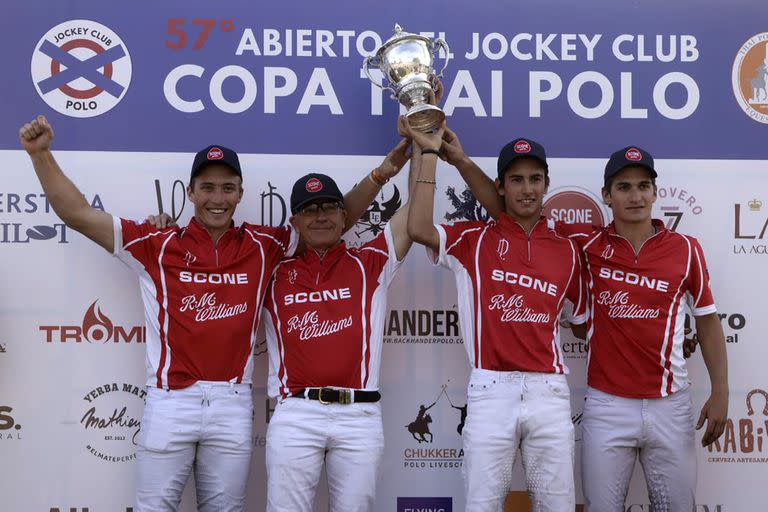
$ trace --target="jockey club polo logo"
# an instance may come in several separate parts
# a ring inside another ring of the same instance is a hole
[[[94,388],[82,397],[86,404],[79,421],[82,428],[81,434],[87,451],[97,458],[107,462],[126,462],[134,460],[138,434],[141,427],[141,419],[146,393],[143,387],[125,383],[107,383]]]
[[[708,453],[707,462],[714,463],[755,463],[764,464],[768,463],[768,392],[758,387],[748,392],[745,398],[746,415],[739,418],[728,417],[723,435],[713,443],[706,448]],[[763,407],[759,409],[760,399]]]
[[[131,80],[132,69],[131,58],[125,45],[118,35],[108,27],[90,20],[70,20],[51,28],[38,42],[31,60],[31,74],[35,88],[40,96],[51,108],[64,115],[79,118],[87,118],[101,115],[116,106],[125,95]]]
[[[415,419],[406,425],[405,428],[415,442],[425,447],[409,447],[404,450],[403,459],[403,464],[405,468],[426,469],[444,469],[461,468],[463,461],[463,450],[460,446],[459,438],[462,434],[467,414],[467,405],[457,405],[450,397],[447,391],[448,384],[444,384],[434,400],[429,405],[419,404]],[[455,430],[458,434],[449,441],[456,446],[433,448],[434,435],[432,431],[434,409],[439,403],[443,413],[447,413],[446,406],[456,410],[457,417]]]
[[[359,239],[365,234],[370,232],[371,239],[383,231],[385,225],[399,209],[401,205],[401,195],[397,187],[393,184],[393,191],[391,196],[385,200],[384,191],[382,190],[381,197],[381,201],[374,200],[371,205],[356,224],[361,230],[355,230],[355,234]]]
[[[461,197],[457,196],[456,191],[454,187],[448,187],[446,191],[447,196],[455,210],[452,212],[447,212],[444,217],[447,221],[451,222],[459,220],[478,221],[487,222],[490,217],[486,210],[480,204],[472,193],[470,189],[465,187],[464,191],[461,193]]]

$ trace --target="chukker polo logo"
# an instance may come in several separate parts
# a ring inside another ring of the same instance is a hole
[[[735,57],[732,69],[732,85],[734,94],[738,104],[747,115],[754,120],[768,125],[768,31],[754,36],[744,43]]]
[[[132,71],[131,60],[127,48],[117,34],[104,25],[88,20],[71,20],[53,27],[39,41],[32,56],[31,67],[32,80],[39,95],[50,107],[60,113],[71,117],[82,118],[94,117],[111,110],[124,96],[130,83]]]

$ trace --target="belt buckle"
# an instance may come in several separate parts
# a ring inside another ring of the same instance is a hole
[[[352,393],[350,389],[340,389],[338,390],[339,394],[339,403],[344,405],[352,403]]]
[[[319,388],[318,393],[318,400],[321,404],[326,405],[328,405],[332,402],[325,401],[322,399],[322,395],[323,391],[327,388]]]

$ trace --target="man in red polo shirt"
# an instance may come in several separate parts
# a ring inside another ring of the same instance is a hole
[[[391,219],[381,234],[359,248],[348,248],[340,236],[347,214],[337,184],[325,174],[307,174],[295,183],[291,196],[291,223],[300,235],[305,250],[279,264],[266,296],[264,316],[270,365],[268,388],[269,395],[279,400],[269,424],[267,438],[268,512],[311,512],[317,485],[324,463],[328,481],[331,512],[366,511],[372,510],[379,463],[383,452],[384,440],[380,406],[379,379],[387,290],[411,244],[406,227],[408,207],[402,207]]]
[[[567,300],[573,304],[573,323],[585,321],[585,290],[578,247],[574,242],[557,234],[541,215],[542,200],[550,181],[544,148],[529,138],[514,139],[501,150],[497,163],[496,192],[504,203],[504,210],[495,222],[460,222],[438,226],[432,224],[435,181],[434,165],[422,165],[410,209],[408,226],[411,237],[437,254],[437,262],[455,272],[462,334],[472,369],[469,383],[467,420],[463,429],[465,486],[468,511],[502,511],[517,451],[519,447],[534,511],[560,512],[576,508],[573,473],[574,439],[569,390],[565,375],[568,371],[559,343],[560,325],[558,319]],[[441,140],[439,134],[419,134],[404,125],[400,129],[422,148],[423,162],[433,163],[438,157]]]
[[[252,350],[264,293],[276,266],[284,256],[293,254],[298,237],[292,227],[275,228],[245,224],[235,228],[232,218],[243,193],[242,174],[237,153],[222,146],[210,146],[195,154],[187,194],[194,207],[194,217],[187,226],[161,229],[119,218],[90,207],[74,184],[62,172],[49,149],[54,131],[42,115],[20,129],[20,141],[30,158],[50,204],[65,223],[108,250],[138,274],[145,311],[147,332],[146,379],[148,390],[141,429],[137,441],[136,512],[176,510],[188,478],[194,466],[199,511],[243,511],[252,449]],[[402,142],[346,198],[348,228],[362,213],[386,179],[397,173],[406,161],[407,142]]]
[[[636,458],[640,459],[645,474],[650,502],[654,510],[691,510],[695,505],[696,466],[694,430],[706,426],[701,445],[712,444],[724,431],[728,406],[727,361],[724,338],[710,288],[708,271],[701,247],[695,238],[667,230],[662,221],[651,219],[652,205],[656,199],[656,172],[652,155],[636,146],[628,146],[612,154],[605,168],[602,196],[613,212],[614,221],[607,227],[558,224],[557,230],[578,242],[582,251],[589,288],[589,317],[586,327],[574,326],[574,333],[588,341],[588,387],[582,423],[582,483],[588,511],[622,511]],[[688,389],[690,384],[685,366],[684,331],[685,303],[695,316],[697,332],[710,379],[711,393],[695,423]],[[503,210],[488,177],[465,155],[454,132],[447,131],[441,150],[450,163],[454,163],[480,202],[495,219]]]

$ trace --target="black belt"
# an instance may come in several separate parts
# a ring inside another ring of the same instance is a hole
[[[297,398],[307,398],[311,400],[317,400],[324,404],[336,403],[343,404],[369,402],[378,402],[382,395],[377,391],[371,391],[344,389],[326,388],[319,388],[301,389],[290,396]]]

